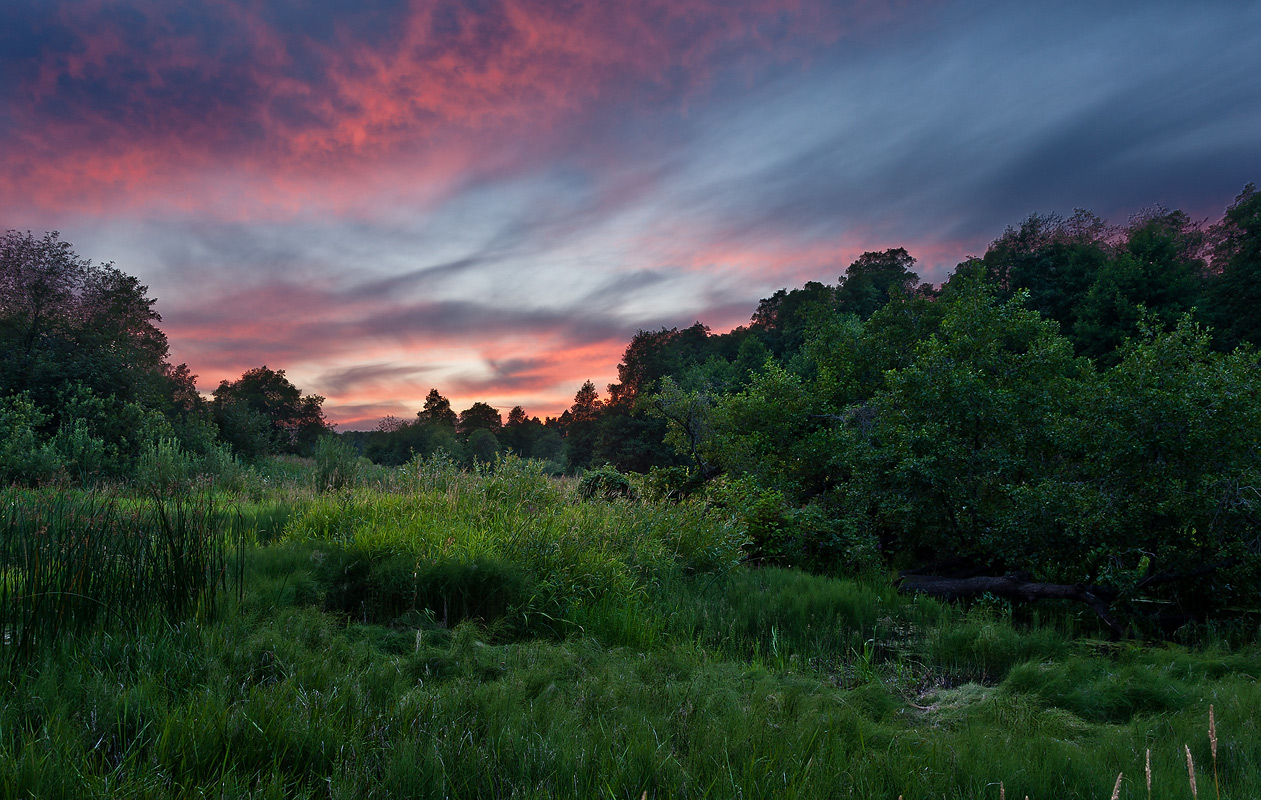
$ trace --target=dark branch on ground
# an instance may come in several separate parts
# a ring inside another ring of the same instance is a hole
[[[1021,576],[981,576],[961,578],[916,575],[904,572],[900,575],[899,590],[907,593],[918,592],[949,600],[979,596],[987,593],[1009,599],[1027,602],[1044,599],[1072,600],[1084,603],[1092,608],[1116,638],[1125,638],[1128,630],[1111,615],[1109,601],[1104,599],[1107,595],[1115,596],[1115,592],[1107,588],[1075,584],[1057,584],[1032,582]]]

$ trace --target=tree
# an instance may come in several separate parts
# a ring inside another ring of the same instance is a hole
[[[574,402],[570,409],[573,422],[591,422],[595,421],[603,404],[593,383],[588,380],[580,387],[575,396]]]
[[[270,370],[266,365],[246,371],[237,381],[223,380],[213,394],[215,417],[221,429],[229,431],[243,424],[252,429],[258,417],[265,418],[270,428],[273,448],[281,452],[308,453],[321,435],[331,432],[331,427],[325,420],[321,408],[324,398],[317,395],[305,395],[286,378],[284,370]],[[232,434],[224,436],[231,440]]]
[[[119,402],[137,401],[150,406],[162,405],[168,340],[155,324],[160,318],[145,285],[109,264],[95,264],[79,257],[54,231],[37,240],[32,234],[10,231],[0,238],[0,396],[28,392],[36,403],[53,411],[53,421],[60,419],[55,407],[56,394],[67,384],[82,384],[101,397],[113,397]]]
[[[865,252],[848,267],[835,296],[839,311],[857,314],[862,319],[868,319],[881,307],[889,301],[891,291],[909,295],[915,290],[919,277],[911,268],[917,261],[902,248],[893,248],[878,252]]]
[[[494,408],[483,402],[475,402],[471,407],[461,412],[458,419],[457,429],[462,436],[469,437],[475,430],[485,430],[496,434],[502,427],[502,420],[499,412]]]
[[[36,437],[56,456],[57,468],[77,479],[90,480],[100,474],[123,474],[146,447],[162,437],[186,436],[200,452],[214,440],[187,366],[173,367],[167,363],[167,337],[155,326],[160,320],[146,286],[110,264],[96,264],[81,258],[54,231],[39,238],[9,230],[0,240],[0,398],[20,397],[39,412],[27,418],[40,420]],[[33,473],[24,479],[42,479]]]
[[[1099,271],[1111,256],[1110,240],[1115,234],[1098,216],[1078,208],[1068,220],[1055,215],[1031,215],[1017,228],[1010,227],[990,245],[979,264],[993,284],[999,299],[1007,300],[1023,289],[1028,292],[1027,306],[1058,322],[1065,332],[1071,331],[1078,314],[1077,306],[1093,284]]]
[[[1226,210],[1222,220],[1208,231],[1212,249],[1212,270],[1206,281],[1205,300],[1201,313],[1214,330],[1217,348],[1229,351],[1246,342],[1261,346],[1261,195],[1250,182]]]
[[[433,388],[428,393],[422,411],[417,416],[424,423],[447,426],[454,429],[457,423],[457,416],[451,407],[450,401],[439,393],[437,389]]]
[[[598,425],[600,412],[603,404],[593,383],[587,380],[576,393],[573,405],[562,416],[562,420],[568,417],[564,430],[565,460],[568,470],[582,469],[590,466],[594,453],[599,431]]]
[[[673,328],[656,331],[638,331],[628,345],[618,366],[619,383],[609,385],[609,405],[631,408],[639,397],[652,393],[660,379],[667,375],[677,375],[691,366],[705,360],[712,352],[709,329],[698,321],[692,326],[683,330]]]
[[[807,329],[820,318],[836,311],[836,290],[819,282],[810,281],[801,288],[788,291],[783,288],[770,297],[761,301],[751,319],[751,329],[764,340],[768,348],[776,355],[781,357],[796,351],[803,340]]]
[[[877,527],[915,560],[962,558],[997,569],[1028,569],[1026,537],[1011,529],[1011,490],[1035,480],[1055,449],[1050,436],[1071,395],[1070,385],[1090,375],[1089,365],[1074,358],[1070,343],[1042,315],[1022,307],[1020,294],[1008,302],[998,301],[983,284],[943,300],[947,308],[937,331],[916,346],[912,362],[887,374],[884,387],[870,399],[870,428],[856,443],[852,474],[861,477]]]
[[[501,448],[495,435],[489,429],[480,427],[473,430],[469,437],[467,447],[468,455],[476,461],[482,463],[492,463]]]
[[[1071,331],[1079,352],[1109,364],[1117,362],[1116,350],[1125,338],[1137,334],[1139,321],[1148,312],[1167,329],[1171,329],[1182,315],[1195,306],[1205,265],[1200,253],[1206,237],[1184,212],[1158,209],[1135,219],[1125,230],[1125,239],[1116,255],[1100,268],[1091,287],[1076,306],[1076,320]]]
[[[503,428],[496,436],[502,446],[522,456],[531,456],[536,443],[545,430],[544,424],[537,417],[528,418],[524,409],[520,406],[515,406],[510,411],[506,423]]]
[[[522,406],[516,405],[510,411],[506,423],[508,427],[514,427],[524,425],[527,421],[527,416]]]

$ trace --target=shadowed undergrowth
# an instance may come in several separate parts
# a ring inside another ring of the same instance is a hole
[[[18,667],[63,638],[101,626],[113,629],[136,629],[155,617],[172,623],[191,616],[206,619],[215,611],[231,578],[238,586],[242,552],[210,495],[194,495],[142,503],[112,495],[71,492],[38,492],[12,489],[0,491],[0,631],[0,659]]]

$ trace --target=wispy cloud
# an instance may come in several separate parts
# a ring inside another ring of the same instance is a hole
[[[369,2],[90,0],[13,0],[0,7],[0,228],[61,229],[85,256],[113,261],[151,285],[177,360],[187,360],[208,388],[259,363],[285,369],[300,387],[325,394],[336,418],[364,425],[372,412],[417,407],[432,385],[466,405],[476,400],[556,414],[583,380],[611,382],[621,350],[635,330],[703,321],[718,329],[746,322],[759,297],[808,279],[834,281],[862,251],[906,245],[931,281],[1032,211],[1066,213],[1078,205],[1114,217],[1154,203],[1214,215],[1261,169],[1261,6],[1070,2],[1038,7],[973,0],[899,3],[747,0]]]

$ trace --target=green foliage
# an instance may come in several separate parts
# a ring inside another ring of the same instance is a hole
[[[684,390],[670,376],[661,379],[659,389],[649,400],[650,413],[664,420],[666,424],[665,442],[687,457],[698,472],[706,477],[714,473],[714,469],[710,462],[712,442],[712,417],[713,397],[704,390]]]
[[[586,470],[579,481],[578,488],[579,495],[585,499],[599,499],[610,500],[618,498],[631,498],[633,494],[632,482],[615,468],[609,465],[598,468]]]
[[[636,490],[644,499],[656,501],[679,500],[689,496],[702,487],[703,481],[699,474],[682,467],[653,467],[645,474],[637,477]]]
[[[172,439],[161,439],[146,447],[138,462],[135,477],[136,486],[150,495],[160,497],[175,495],[186,492],[190,489],[196,475],[194,459],[180,447],[179,443]]]
[[[500,452],[499,442],[494,433],[485,428],[475,428],[469,436],[466,447],[468,456],[476,463],[492,463]]]
[[[1020,306],[1019,299],[1001,304],[981,289],[951,298],[938,330],[917,346],[912,364],[888,374],[885,388],[871,399],[874,426],[857,455],[871,459],[864,466],[875,467],[865,487],[879,528],[899,538],[900,548],[920,556],[957,556],[995,560],[1013,565],[1024,544],[1004,523],[1009,512],[1009,488],[1030,481],[1037,464],[1053,450],[1044,421],[1061,413],[1073,380],[1088,373],[1088,367],[1075,361],[1069,344],[1055,333],[1054,325]]]
[[[288,527],[285,540],[324,542],[338,567],[321,574],[334,598],[353,598],[364,607],[357,611],[338,599],[335,607],[383,620],[409,609],[450,617],[457,608],[477,615],[487,610],[471,600],[490,591],[487,575],[499,575],[512,584],[496,594],[492,605],[509,630],[567,630],[588,614],[589,607],[611,598],[634,605],[642,602],[646,576],[730,568],[742,557],[743,529],[725,515],[710,515],[691,504],[664,506],[583,503],[562,494],[537,464],[506,457],[483,473],[463,473],[448,461],[420,461],[408,470],[407,495],[353,494],[313,501]],[[441,591],[422,581],[441,577]]]
[[[916,261],[902,247],[878,252],[865,252],[848,267],[836,292],[836,304],[841,312],[854,314],[865,320],[869,318],[889,301],[891,292],[908,295],[915,291],[919,276],[910,269]]]
[[[1136,593],[1149,586],[1162,598],[1177,600],[1185,611],[1236,606],[1259,584],[1259,553],[1254,540],[1256,457],[1261,440],[1261,401],[1253,355],[1241,351],[1230,354],[1212,353],[1208,333],[1185,317],[1172,332],[1159,333],[1149,327],[1123,350],[1120,364],[1074,394],[1073,413],[1063,420],[1061,456],[1052,475],[1018,494],[1024,510],[1018,524],[1029,532],[1024,545],[1064,578],[1099,580]],[[1199,568],[1209,572],[1194,581],[1170,580],[1192,574]]]
[[[476,402],[469,408],[461,412],[458,419],[457,429],[463,436],[470,436],[474,431],[484,430],[490,433],[498,432],[502,427],[502,417],[496,409],[483,402]]]
[[[26,393],[0,398],[0,481],[6,484],[19,483],[38,483],[51,479],[60,467],[57,453],[50,445],[42,441],[38,432],[49,417],[40,411]]]
[[[1209,231],[1212,250],[1211,271],[1207,277],[1200,311],[1208,324],[1212,325],[1218,349],[1229,351],[1245,343],[1261,346],[1261,195],[1250,182],[1226,211],[1222,220]]]
[[[791,365],[769,364],[744,390],[717,399],[699,449],[724,473],[722,502],[741,513],[763,558],[820,567],[877,563],[882,553],[897,565],[965,564],[990,575],[1016,571],[1046,582],[1099,584],[1119,594],[1122,608],[1131,601],[1165,603],[1168,623],[1247,606],[1246,595],[1261,584],[1261,555],[1247,531],[1255,510],[1255,456],[1261,435],[1254,357],[1244,352],[1227,355],[1211,352],[1209,336],[1186,317],[1171,330],[1153,314],[1140,324],[1141,335],[1119,350],[1117,366],[1101,372],[1078,357],[1052,321],[1025,307],[1023,293],[1001,301],[981,274],[961,275],[931,304],[912,298],[889,303],[863,325],[841,316],[814,327]],[[676,394],[676,403],[691,399],[666,380],[661,384]],[[675,445],[688,446],[675,425]]]
[[[37,405],[56,412],[56,396],[67,385],[82,386],[99,397],[116,397],[120,403],[136,402],[149,408],[162,403],[167,340],[154,323],[160,320],[144,285],[109,264],[96,264],[81,258],[54,231],[37,240],[32,234],[9,231],[0,237],[0,397],[26,392]],[[64,421],[54,412],[55,425]]]
[[[272,453],[274,449],[273,431],[270,421],[264,412],[254,409],[243,403],[220,403],[214,407],[214,422],[222,441],[230,447],[234,454],[248,461],[256,461]]]
[[[235,450],[246,459],[275,452],[310,454],[317,440],[330,431],[321,408],[324,398],[316,395],[305,395],[286,378],[284,370],[273,370],[264,366],[248,370],[236,381],[223,380],[214,392],[213,408],[216,421],[225,439],[233,444]]]

